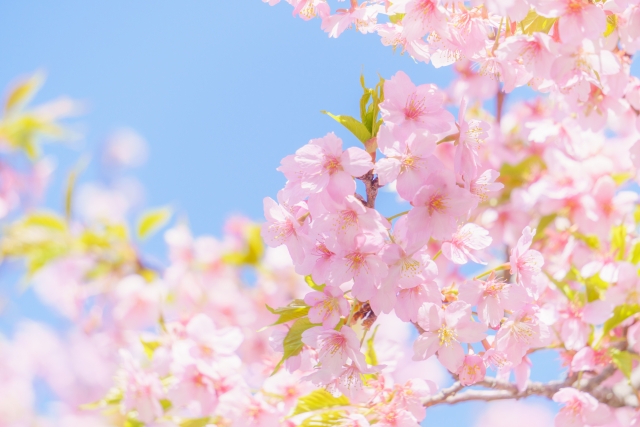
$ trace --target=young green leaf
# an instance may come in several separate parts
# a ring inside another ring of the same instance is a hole
[[[139,238],[144,239],[148,237],[152,234],[157,231],[168,223],[173,213],[171,208],[167,207],[162,207],[156,209],[150,210],[144,213],[140,218],[138,222],[137,233]]]
[[[367,141],[371,138],[371,134],[364,124],[358,121],[354,118],[350,116],[342,115],[334,115],[331,113],[323,110],[322,113],[329,116],[341,124],[346,128],[354,135],[363,143]]]
[[[316,411],[322,409],[338,406],[346,406],[350,404],[349,399],[345,396],[335,397],[330,393],[324,389],[318,389],[305,396],[300,398],[292,414],[292,416],[307,412]]]

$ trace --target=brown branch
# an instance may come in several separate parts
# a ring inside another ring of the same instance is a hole
[[[530,382],[524,390],[520,391],[516,384],[500,381],[495,378],[488,377],[473,385],[487,388],[488,390],[467,389],[459,382],[454,383],[451,387],[445,389],[423,401],[423,406],[428,407],[440,404],[454,404],[472,400],[485,401],[512,399],[518,400],[532,396],[539,396],[551,399],[561,388],[576,386],[578,374],[574,373],[561,381],[552,381],[548,383]],[[617,370],[609,365],[602,373],[588,380],[581,390],[589,393],[599,401],[613,407],[619,407],[628,406],[628,403],[614,393],[611,389],[597,387]]]
[[[373,170],[371,170],[362,176],[357,178],[363,182],[365,186],[367,199],[365,205],[370,208],[375,208],[375,202],[379,188],[378,179],[376,176],[374,176]]]

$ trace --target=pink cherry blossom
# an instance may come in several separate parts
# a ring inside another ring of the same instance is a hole
[[[485,121],[475,119],[466,121],[465,116],[467,109],[467,99],[463,98],[460,106],[458,118],[459,135],[456,144],[456,148],[454,164],[454,170],[459,174],[470,179],[476,178],[478,174],[479,158],[478,149],[480,145],[488,135],[489,126]]]
[[[461,369],[458,374],[461,384],[466,386],[474,384],[484,379],[486,370],[483,358],[478,355],[473,354],[465,356]]]
[[[433,154],[436,146],[436,137],[426,132],[413,132],[407,137],[406,141],[402,138],[397,138],[389,126],[383,126],[380,130],[378,136],[378,146],[385,156],[376,163],[375,169],[381,185],[385,185],[397,179],[397,190],[399,195],[406,200],[411,200],[417,191],[422,185],[430,173],[441,167],[440,163]]]
[[[399,131],[406,135],[416,131],[425,130],[435,133],[448,131],[451,127],[453,122],[453,115],[442,108],[444,97],[443,93],[439,91],[435,85],[421,85],[416,87],[404,72],[400,71],[384,83],[385,99],[379,106],[384,121],[399,127]]]
[[[492,240],[487,230],[473,223],[467,223],[451,236],[451,240],[444,241],[441,249],[444,256],[448,259],[457,264],[465,264],[470,260],[479,264],[487,264],[474,255],[470,250],[480,250],[484,249],[490,245]]]
[[[307,195],[321,192],[326,189],[328,193],[334,200],[339,201],[347,195],[352,195],[355,191],[355,182],[352,178],[361,176],[373,168],[370,155],[364,149],[353,147],[342,151],[342,140],[332,133],[328,133],[325,137],[312,140],[305,146],[296,151],[295,155],[286,157],[278,170],[282,171],[289,180],[287,187]]]
[[[517,243],[516,247],[511,250],[510,260],[511,274],[516,275],[516,280],[518,284],[527,287],[531,285],[534,276],[540,273],[541,269],[544,264],[544,260],[540,252],[530,249],[536,230],[529,227],[525,227]]]
[[[311,307],[309,310],[309,320],[314,323],[322,323],[324,327],[329,329],[335,327],[338,323],[341,316],[347,316],[349,313],[349,302],[344,298],[343,293],[339,288],[329,286],[325,286],[322,292],[315,291],[307,294],[304,299],[305,303]]]
[[[371,298],[376,289],[380,287],[382,281],[386,276],[388,272],[388,266],[380,257],[379,253],[382,248],[382,246],[365,235],[361,234],[354,238],[351,244],[341,249],[333,264],[331,280],[334,284],[341,284],[353,279],[352,295],[361,301],[365,301]]]
[[[604,425],[609,421],[610,415],[609,407],[599,402],[592,396],[588,394],[572,388],[565,387],[560,389],[553,397],[553,400],[564,405],[556,416],[555,423],[555,427],[568,427],[589,425],[590,426],[597,426]]]
[[[264,200],[264,212],[267,222],[262,225],[261,234],[267,244],[272,247],[276,247],[285,244],[293,260],[300,263],[304,258],[303,237],[298,233],[304,225],[284,206],[267,197]]]
[[[472,343],[480,341],[486,336],[484,325],[471,321],[471,305],[459,301],[448,305],[444,310],[432,303],[425,303],[419,310],[418,324],[426,331],[414,342],[414,360],[425,360],[437,352],[439,361],[452,372],[458,372],[464,361],[464,351],[460,343]]]
[[[456,185],[451,178],[435,173],[429,176],[424,185],[419,190],[412,201],[413,208],[408,215],[408,228],[421,231],[413,236],[412,240],[417,242],[426,243],[430,237],[437,239],[448,239],[457,230],[457,221],[466,218],[470,210],[475,207],[477,202],[470,193]]]
[[[502,279],[498,278],[492,273],[486,281],[475,280],[463,282],[459,289],[459,299],[477,307],[478,317],[483,323],[493,328],[500,326],[505,310],[516,310],[522,308],[529,298],[526,292],[521,286],[504,282]]]
[[[534,307],[528,306],[513,314],[501,327],[496,336],[496,349],[504,353],[509,361],[515,365],[519,365],[529,349],[544,346],[549,338],[549,328],[539,320],[538,315]]]
[[[318,348],[318,360],[324,372],[337,376],[341,371],[343,366],[350,360],[355,364],[366,369],[366,363],[363,355],[360,351],[360,341],[353,330],[346,326],[344,326],[338,331],[331,329],[326,329],[322,327],[314,327],[307,330],[302,334],[302,342],[314,348]]]

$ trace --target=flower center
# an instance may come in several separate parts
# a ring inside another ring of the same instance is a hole
[[[338,159],[334,157],[327,157],[325,162],[323,166],[323,169],[331,174],[332,174],[341,169],[341,165],[339,159]]]
[[[427,206],[429,211],[429,215],[432,215],[434,211],[439,213],[443,213],[446,208],[446,199],[443,195],[435,193],[431,198]]]
[[[457,342],[457,334],[455,330],[443,325],[437,332],[438,333],[440,345],[449,346],[453,340],[454,341]]]
[[[426,109],[425,102],[424,98],[417,98],[417,96],[414,92],[409,98],[405,107],[404,111],[406,120],[416,121],[420,119],[422,115],[426,114]]]

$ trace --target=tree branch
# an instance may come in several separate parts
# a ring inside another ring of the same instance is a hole
[[[378,178],[374,176],[373,170],[371,170],[362,176],[357,178],[365,183],[366,193],[367,199],[365,205],[370,208],[375,208],[375,202],[377,195],[379,187]]]

